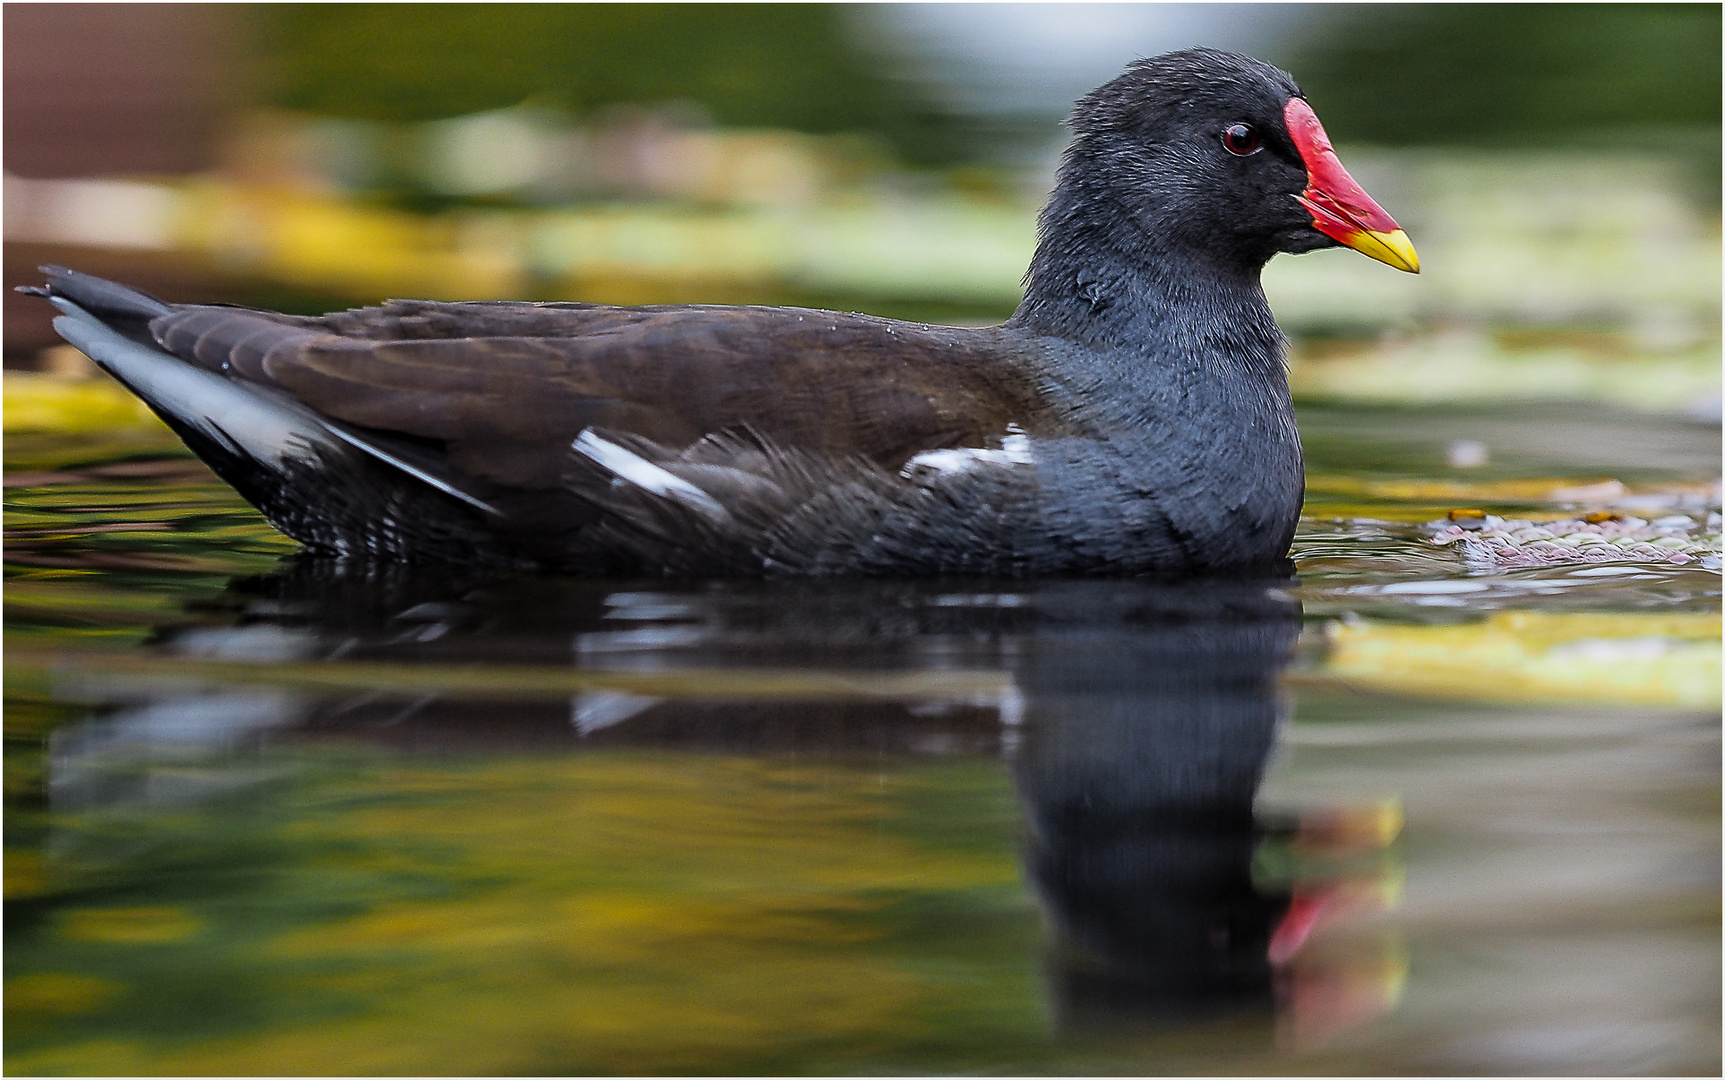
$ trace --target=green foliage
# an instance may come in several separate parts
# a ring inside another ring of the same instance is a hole
[[[1385,144],[1547,145],[1588,140],[1589,133],[1639,128],[1720,127],[1721,9],[1718,4],[1346,5],[1309,32],[1282,62],[1294,71],[1333,135],[1341,140]]]
[[[959,150],[954,126],[912,86],[877,75],[878,64],[855,46],[843,7],[831,5],[589,4],[411,5],[277,5],[259,9],[265,23],[259,41],[274,75],[268,95],[276,104],[336,117],[400,122],[450,117],[534,100],[580,113],[610,105],[692,102],[719,124],[786,128],[816,133],[868,131],[882,135],[909,160],[950,161]]]

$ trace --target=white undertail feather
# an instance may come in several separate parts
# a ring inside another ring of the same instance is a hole
[[[583,431],[572,444],[572,448],[624,481],[656,495],[673,499],[715,521],[722,522],[731,517],[724,507],[703,490],[626,449],[596,436],[590,431]]]
[[[281,405],[258,397],[224,378],[187,363],[171,355],[127,339],[69,301],[56,297],[52,301],[67,313],[53,320],[56,331],[154,406],[190,425],[233,452],[244,454],[261,463],[281,470],[288,458],[311,459],[316,446],[334,446],[330,431],[311,417],[298,414]]]
[[[370,443],[321,420],[309,410],[258,394],[228,379],[118,334],[73,302],[54,296],[51,301],[65,313],[54,320],[54,328],[67,340],[157,408],[192,426],[229,450],[279,471],[288,459],[315,461],[317,448],[336,449],[339,443],[351,446],[485,513],[500,513],[480,499]]]

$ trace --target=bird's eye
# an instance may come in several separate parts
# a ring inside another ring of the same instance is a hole
[[[1257,129],[1249,124],[1236,123],[1225,130],[1222,136],[1223,145],[1231,153],[1237,156],[1247,156],[1257,151],[1261,144]]]

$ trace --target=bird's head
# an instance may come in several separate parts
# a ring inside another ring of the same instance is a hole
[[[1134,219],[1139,236],[1258,267],[1275,254],[1344,245],[1396,268],[1417,274],[1418,258],[1404,231],[1343,169],[1318,118],[1288,73],[1248,57],[1207,49],[1191,49],[1140,61],[1078,102],[1069,122],[1075,136],[1062,169],[1062,181],[1081,180],[1085,203],[1103,201]]]

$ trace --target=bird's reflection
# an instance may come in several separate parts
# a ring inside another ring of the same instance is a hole
[[[1058,1024],[1069,1030],[1189,1022],[1214,1016],[1271,1015],[1288,965],[1322,908],[1285,876],[1254,874],[1265,848],[1299,832],[1254,816],[1254,800],[1270,759],[1283,710],[1277,683],[1301,630],[1301,607],[1282,591],[1286,579],[1024,583],[914,582],[639,584],[540,578],[491,578],[290,558],[275,573],[238,580],[152,642],[157,651],[177,656],[291,663],[369,662],[417,669],[511,665],[614,673],[840,671],[860,693],[714,698],[636,689],[580,689],[562,697],[459,694],[381,686],[333,695],[236,688],[169,695],[112,690],[116,709],[55,736],[51,794],[58,808],[199,797],[189,764],[201,747],[230,789],[236,747],[338,736],[412,749],[566,752],[612,746],[773,754],[1000,754],[1009,759],[1025,818],[1024,869],[1051,926],[1046,966]],[[871,692],[871,681],[910,671],[941,677],[906,690]],[[167,760],[175,783],[150,784],[151,763]]]
[[[1058,932],[1049,963],[1068,1024],[1201,1015],[1270,1006],[1269,937],[1290,903],[1287,893],[1254,887],[1251,863],[1260,838],[1252,806],[1274,744],[1281,710],[1276,681],[1300,631],[1300,607],[1265,585],[1210,585],[1147,589],[1109,621],[1079,620],[1039,632],[1017,677],[1026,701],[1026,738],[1014,768],[1029,827],[1024,862]]]

